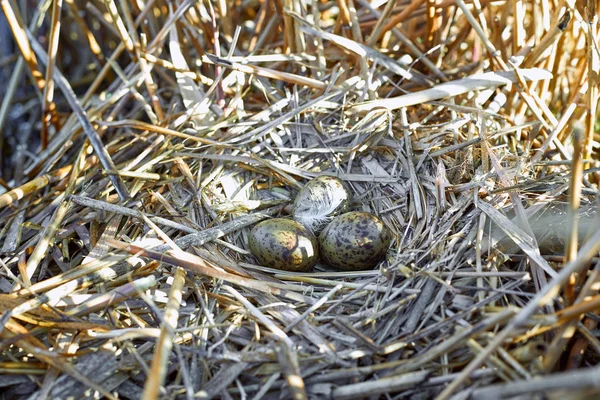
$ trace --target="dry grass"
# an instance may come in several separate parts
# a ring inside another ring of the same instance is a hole
[[[600,57],[596,3],[556,1],[412,0],[408,1],[322,0],[175,1],[77,0],[31,1],[1,0],[4,34],[0,56],[0,361],[0,398],[223,398],[258,399],[457,398],[546,397],[576,399],[597,396],[600,352],[598,270],[600,242],[598,93]],[[396,235],[386,260],[374,271],[336,272],[321,264],[311,273],[282,272],[259,266],[246,249],[249,229],[263,218],[288,214],[290,201],[308,180],[321,174],[335,174],[347,182],[354,194],[353,208],[378,214]]]

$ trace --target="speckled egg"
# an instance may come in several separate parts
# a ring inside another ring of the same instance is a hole
[[[330,266],[343,270],[353,271],[373,268],[376,264],[384,258],[391,241],[391,234],[380,219],[372,214],[364,212],[349,212],[335,218],[320,234],[319,239],[322,262]]]
[[[261,265],[277,269],[300,272],[308,271],[312,268],[319,258],[318,246],[318,241],[314,235],[306,228],[299,223],[290,219],[276,218],[261,222],[254,227],[251,231],[249,239],[249,246],[252,253]]]
[[[325,226],[336,216],[348,211],[350,200],[350,194],[344,182],[338,178],[333,176],[319,176],[308,182],[300,191],[296,197],[293,207],[292,214],[294,219],[316,234],[322,231]]]

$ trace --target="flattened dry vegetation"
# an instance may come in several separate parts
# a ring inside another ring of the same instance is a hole
[[[2,1],[0,52],[0,398],[89,398],[392,399],[507,398],[590,398],[599,394],[598,253],[600,248],[598,82],[600,59],[596,3],[564,1],[404,0],[395,1],[187,0]],[[272,217],[287,217],[297,192],[312,178],[331,174],[345,181],[352,194],[351,210],[377,214],[394,235],[386,258],[375,269],[342,273],[322,264],[304,274],[261,267],[248,251],[248,234],[256,223]]]

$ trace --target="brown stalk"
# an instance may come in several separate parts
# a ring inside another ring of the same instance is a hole
[[[21,186],[1,195],[0,196],[0,208],[5,207],[25,197],[30,194],[47,186],[52,183],[59,181],[69,175],[74,165],[68,165],[48,174],[45,174],[36,178]],[[87,164],[90,166],[94,164],[93,159]]]
[[[179,310],[182,299],[182,291],[185,280],[185,270],[182,268],[177,268],[175,272],[172,285],[169,293],[168,300],[162,320],[160,335],[157,342],[150,370],[144,386],[143,399],[159,399],[160,389],[164,383],[168,367],[168,363],[171,351],[173,345],[174,331],[177,327],[177,323],[179,315]]]
[[[103,53],[99,43],[94,33],[89,28],[85,20],[81,16],[81,11],[77,5],[74,0],[65,0],[65,2],[68,6],[70,16],[75,19],[75,21],[84,34],[88,42],[89,48],[92,53],[97,58],[100,65],[104,65],[105,61],[104,53]]]
[[[584,159],[589,159],[592,154],[592,147],[594,132],[598,119],[597,115],[599,92],[598,86],[600,79],[598,75],[600,70],[600,50],[598,46],[598,23],[599,19],[596,10],[596,1],[588,0],[586,9],[588,26],[586,39],[587,49],[588,71],[588,89],[586,101],[587,105],[586,124],[587,129],[583,138],[582,149]]]
[[[394,28],[398,28],[399,23],[400,24],[416,10],[421,7],[422,4],[425,3],[425,0],[413,0],[408,7],[405,8],[402,12],[395,16],[391,18],[391,20],[381,29],[379,34],[377,40],[381,39],[385,33]]]
[[[27,37],[23,22],[18,9],[14,9],[8,0],[2,0],[0,4],[12,32],[15,41],[36,83],[38,90],[45,92],[47,83],[42,74],[39,68],[37,60],[31,49],[30,43]],[[48,104],[48,108],[44,107],[44,109],[51,113],[50,118],[57,131],[61,128],[58,124],[58,117],[56,114],[56,105],[49,99]],[[42,133],[42,144],[47,143],[47,138]]]
[[[384,28],[384,24],[392,13],[397,2],[397,0],[388,0],[384,9],[379,16],[375,25],[367,41],[368,46],[373,46],[381,36],[382,29]]]
[[[533,67],[539,59],[549,47],[555,43],[569,26],[571,17],[570,12],[567,10],[563,16],[552,26],[551,30],[547,32],[541,40],[539,44],[534,47],[524,60],[523,67]]]
[[[37,60],[29,44],[18,9],[15,10],[11,5],[9,0],[2,0],[0,4],[14,37],[16,43],[35,80],[38,89],[42,91],[46,84],[42,74],[39,70]]]
[[[45,80],[46,84],[43,93],[43,105],[41,139],[41,145],[43,150],[48,146],[49,137],[48,128],[51,123],[58,129],[60,128],[59,121],[57,120],[52,121],[52,118],[57,118],[56,111],[56,107],[53,100],[55,87],[54,78],[54,71],[59,42],[59,35],[61,23],[60,17],[62,9],[62,0],[52,0],[52,16],[50,30],[48,53],[48,62],[46,68],[46,75]]]
[[[566,239],[565,244],[565,263],[569,263],[576,258],[578,249],[579,233],[579,211],[581,200],[581,195],[583,163],[581,162],[582,156],[582,144],[584,135],[583,128],[577,124],[573,129],[573,151],[569,191],[569,235]],[[572,305],[575,298],[575,285],[580,280],[578,276],[572,274],[565,288],[565,297],[567,301],[567,305]]]

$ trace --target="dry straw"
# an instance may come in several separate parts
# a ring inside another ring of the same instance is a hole
[[[600,235],[598,84],[599,50],[597,2],[446,0],[199,1],[51,0],[36,2],[0,0],[2,10],[0,60],[0,388],[5,398],[241,398],[245,399],[462,398],[533,397],[592,398],[600,393],[595,364],[600,360],[598,271]],[[295,195],[311,178],[329,174],[344,180],[352,194],[351,209],[376,213],[395,235],[386,259],[373,271],[339,272],[320,264],[308,274],[279,271],[260,266],[247,250],[248,233],[255,224],[270,217],[288,217]]]

